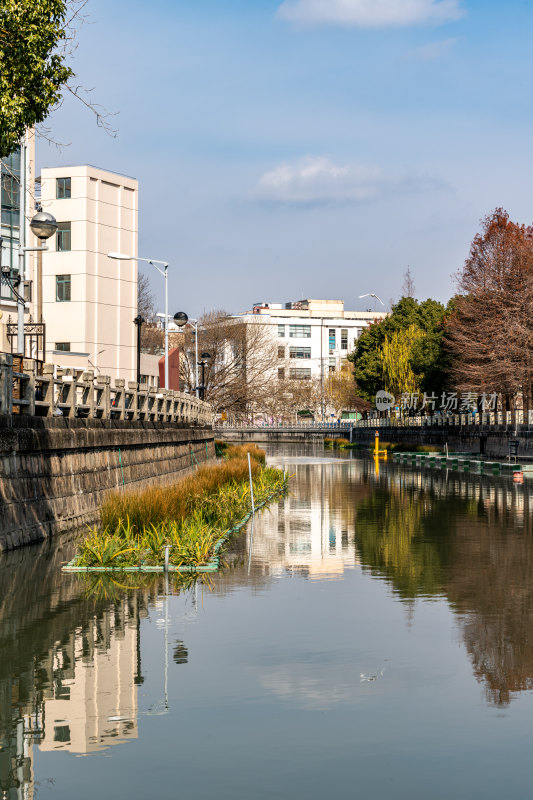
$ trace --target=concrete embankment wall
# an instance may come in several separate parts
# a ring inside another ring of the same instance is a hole
[[[121,488],[141,489],[153,485],[169,485],[190,472],[196,465],[214,457],[214,435],[211,428],[187,428],[168,423],[86,419],[48,419],[0,416],[0,550],[8,550],[96,522],[100,505],[109,491]]]
[[[509,439],[519,440],[518,458],[533,459],[533,426],[525,425],[510,426],[468,425],[470,426],[414,427],[383,427],[379,429],[380,442],[410,446],[422,445],[433,446],[441,451],[447,444],[450,451],[481,454],[491,458],[504,458],[508,455]],[[355,428],[352,441],[370,445],[374,444],[375,428]]]

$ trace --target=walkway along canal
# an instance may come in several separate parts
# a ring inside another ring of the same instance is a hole
[[[513,483],[512,478],[381,463],[378,476],[373,460],[302,445],[269,449],[269,462],[290,469],[292,493],[269,507],[232,543],[224,569],[195,583],[191,576],[125,577],[117,580],[60,573],[60,565],[71,557],[74,545],[65,539],[4,554],[0,558],[0,788],[8,800],[50,794],[56,800],[99,796],[114,798],[184,795],[193,800],[208,798],[344,798],[351,795],[378,799],[521,798],[530,796],[533,698],[533,485]]]

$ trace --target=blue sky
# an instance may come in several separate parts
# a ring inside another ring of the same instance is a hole
[[[140,254],[171,262],[170,308],[195,315],[212,308],[240,311],[257,301],[284,301],[306,297],[342,298],[350,308],[363,308],[357,295],[375,291],[387,301],[400,297],[404,271],[410,265],[419,298],[447,299],[453,292],[452,274],[462,265],[482,216],[501,205],[518,221],[533,222],[531,148],[533,120],[531,101],[533,2],[526,0],[264,0],[127,1],[89,0],[74,63],[81,84],[94,88],[93,98],[117,114],[111,122],[119,129],[117,138],[107,137],[78,102],[69,99],[49,118],[56,140],[72,143],[61,151],[40,143],[39,165],[89,163],[137,177],[140,183]],[[154,270],[152,287],[162,302],[161,282]]]

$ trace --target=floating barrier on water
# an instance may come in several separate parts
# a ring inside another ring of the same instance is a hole
[[[523,479],[524,473],[533,473],[533,465],[524,465],[507,462],[499,462],[483,460],[473,454],[457,453],[448,453],[448,455],[438,452],[415,452],[411,453],[397,452],[392,455],[395,462],[413,465],[447,468],[452,470],[473,471],[483,474],[521,474]]]

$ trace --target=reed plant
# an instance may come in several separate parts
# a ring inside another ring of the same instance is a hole
[[[169,546],[170,563],[176,566],[203,566],[213,557],[217,543],[251,510],[251,497],[247,454],[250,453],[255,505],[266,502],[272,496],[286,491],[288,481],[280,469],[263,466],[265,453],[253,444],[241,447],[227,447],[225,460],[217,465],[205,465],[176,485],[165,487],[154,487],[141,491],[112,493],[105,502],[101,511],[101,525],[92,529],[80,546],[77,562],[79,566],[111,566],[154,565],[161,564],[164,547]]]
[[[264,465],[265,463],[266,454],[264,450],[260,448],[255,444],[249,444],[234,446],[228,446],[224,454],[227,459],[234,459],[247,458],[247,454],[249,453],[251,458],[259,463]]]
[[[337,437],[339,438],[334,439],[334,447],[338,449],[345,449],[350,446],[350,442],[348,439],[341,437]]]

